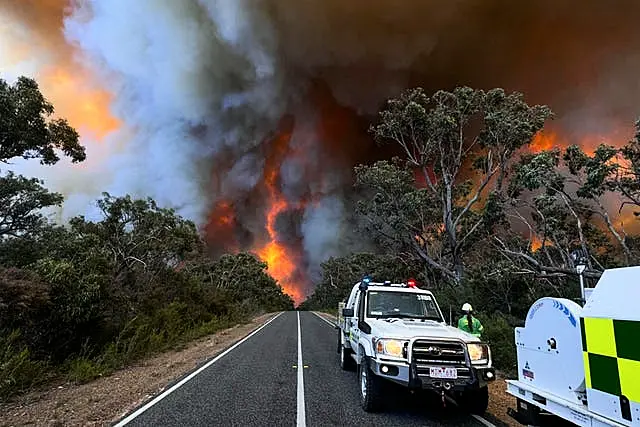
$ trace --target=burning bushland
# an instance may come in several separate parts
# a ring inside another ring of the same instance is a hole
[[[368,246],[367,237],[353,232],[353,166],[393,155],[377,148],[367,129],[386,99],[409,87],[423,86],[427,94],[464,85],[488,89],[496,87],[523,92],[530,104],[549,104],[557,117],[533,143],[534,151],[558,145],[580,144],[591,153],[602,139],[621,146],[630,136],[640,90],[636,79],[639,5],[638,1],[538,1],[528,5],[501,0],[415,1],[365,0],[264,1],[258,6],[247,0],[220,2],[193,0],[176,2],[80,1],[71,4],[61,0],[13,2],[6,0],[0,6],[13,19],[7,39],[17,57],[29,49],[49,53],[38,70],[44,78],[46,92],[55,94],[63,83],[79,102],[60,112],[90,129],[84,132],[90,164],[81,169],[54,169],[48,181],[67,196],[62,218],[93,211],[90,202],[102,191],[152,197],[162,206],[172,206],[203,229],[213,253],[252,249],[270,264],[270,270],[299,302],[310,291],[310,284],[320,279],[322,260]],[[31,36],[30,48],[17,44],[26,30]],[[94,117],[106,117],[98,123],[89,122]]]

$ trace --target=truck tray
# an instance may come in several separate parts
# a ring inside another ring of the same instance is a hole
[[[541,410],[561,418],[579,426],[590,427],[598,427],[625,426],[625,425],[590,412],[586,405],[577,405],[573,403],[552,394],[536,388],[528,384],[515,380],[507,380],[507,392],[513,396],[529,405],[533,405]],[[510,415],[518,421],[518,412],[511,410]]]

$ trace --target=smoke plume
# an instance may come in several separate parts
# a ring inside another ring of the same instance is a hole
[[[269,242],[265,230],[276,199],[280,201],[275,237],[295,255],[308,274],[317,277],[319,262],[360,244],[352,233],[345,199],[350,191],[352,165],[373,158],[373,145],[366,135],[366,123],[386,99],[408,86],[420,85],[429,91],[463,85],[482,88],[501,87],[526,93],[528,102],[549,104],[559,116],[551,126],[575,143],[625,133],[639,112],[640,82],[636,74],[640,68],[640,2],[629,0],[596,1],[542,0],[527,3],[502,0],[179,0],[84,0],[71,3],[63,22],[66,41],[77,47],[78,57],[107,88],[113,98],[112,109],[127,140],[102,163],[101,190],[154,197],[207,228],[211,246],[262,247]],[[43,8],[40,2],[0,2],[1,6],[28,22],[32,31],[52,31],[51,6],[61,12],[66,2],[49,0]],[[233,221],[220,221],[221,215],[231,216]]]

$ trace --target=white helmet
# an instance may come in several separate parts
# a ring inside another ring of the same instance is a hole
[[[472,307],[469,303],[465,303],[462,307],[462,311],[465,312],[471,312],[473,311]]]

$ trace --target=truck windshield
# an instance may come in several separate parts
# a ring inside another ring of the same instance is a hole
[[[440,313],[434,300],[431,295],[417,293],[403,292],[370,291],[368,294],[368,317],[381,318],[406,318],[442,321]]]

